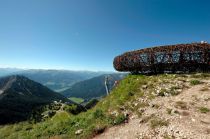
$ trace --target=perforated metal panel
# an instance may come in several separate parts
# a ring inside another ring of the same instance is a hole
[[[127,52],[119,56],[115,57],[113,64],[115,69],[118,71],[123,71],[127,72],[129,71],[133,73],[156,73],[173,72],[171,73],[180,72],[209,72],[210,70],[210,44],[206,43],[193,43],[189,44],[181,44],[173,45],[161,46],[149,48],[133,51]]]

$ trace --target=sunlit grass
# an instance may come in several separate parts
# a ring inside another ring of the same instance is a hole
[[[120,81],[119,85],[113,89],[110,95],[102,99],[95,107],[91,109],[86,112],[83,112],[77,115],[74,115],[67,112],[57,112],[55,116],[46,120],[46,121],[34,124],[31,124],[27,122],[24,122],[12,125],[0,126],[0,139],[5,139],[3,138],[12,139],[23,139],[46,138],[52,137],[61,138],[79,138],[83,139],[90,138],[97,134],[103,132],[107,128],[122,123],[126,120],[126,116],[123,115],[123,111],[119,108],[124,106],[125,108],[137,113],[137,108],[132,108],[127,102],[132,102],[141,97],[143,98],[146,97],[150,99],[156,98],[151,92],[154,92],[155,87],[162,83],[163,79],[167,84],[168,80],[172,81],[177,78],[186,78],[181,75],[176,75],[170,74],[168,75],[164,74],[162,75],[151,76],[137,75],[128,75],[124,80]],[[157,120],[153,119],[151,122],[151,126],[155,128],[159,126],[166,126],[169,124],[165,121]],[[182,109],[187,109],[187,104],[183,102],[177,102],[176,106]],[[75,135],[75,132],[80,129],[84,131],[79,135]],[[147,103],[140,105],[135,106],[137,107],[147,107]],[[110,114],[114,111],[118,111],[118,115],[114,115]],[[147,86],[146,93],[142,88],[146,85]],[[197,81],[193,81],[193,84],[197,84]],[[148,120],[152,120],[152,116]],[[172,112],[168,112],[169,114]]]

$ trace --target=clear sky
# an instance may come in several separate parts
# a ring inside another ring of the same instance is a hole
[[[14,67],[58,69],[83,70],[91,70],[110,71],[114,70],[112,64],[113,58],[118,55],[126,51],[159,45],[194,42],[200,42],[201,40],[210,41],[210,0],[0,0],[0,67]]]

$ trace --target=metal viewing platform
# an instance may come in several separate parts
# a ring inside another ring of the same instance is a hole
[[[171,45],[161,46],[149,48],[142,49],[134,51],[127,52],[123,54],[116,57],[115,58],[113,63],[114,67],[117,71],[125,72],[138,73],[155,73],[153,74],[162,73],[173,73],[182,72],[186,73],[191,72],[209,72],[210,70],[210,44],[204,41],[200,43],[183,44]]]

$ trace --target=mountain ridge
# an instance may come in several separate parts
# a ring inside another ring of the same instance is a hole
[[[106,95],[107,95],[106,89],[105,86],[105,81],[107,77],[107,82],[108,90],[111,91],[114,86],[115,82],[121,80],[127,74],[104,74],[90,79],[79,82],[75,84],[71,87],[69,89],[65,90],[62,92],[60,93],[67,97],[73,97],[82,98],[86,100],[89,100],[95,98],[100,98]]]
[[[11,123],[20,121],[25,120],[30,116],[30,112],[36,107],[43,105],[48,104],[54,101],[60,101],[74,104],[74,103],[65,97],[58,93],[56,93],[44,86],[39,83],[33,81],[23,76],[18,75],[14,75],[12,76],[8,76],[0,78],[0,91],[1,89],[0,97],[0,116],[2,117],[0,120],[0,124]]]
[[[81,71],[63,70],[55,70],[51,69],[47,70],[41,69],[16,69],[0,68],[0,76],[19,75],[25,76],[26,77],[37,82],[41,83],[41,84],[46,86],[52,90],[58,92],[60,92],[67,89],[73,85],[74,84],[84,80],[91,79],[91,78],[99,76],[103,74],[109,74],[113,72],[107,72],[99,71],[101,72],[87,71]]]

